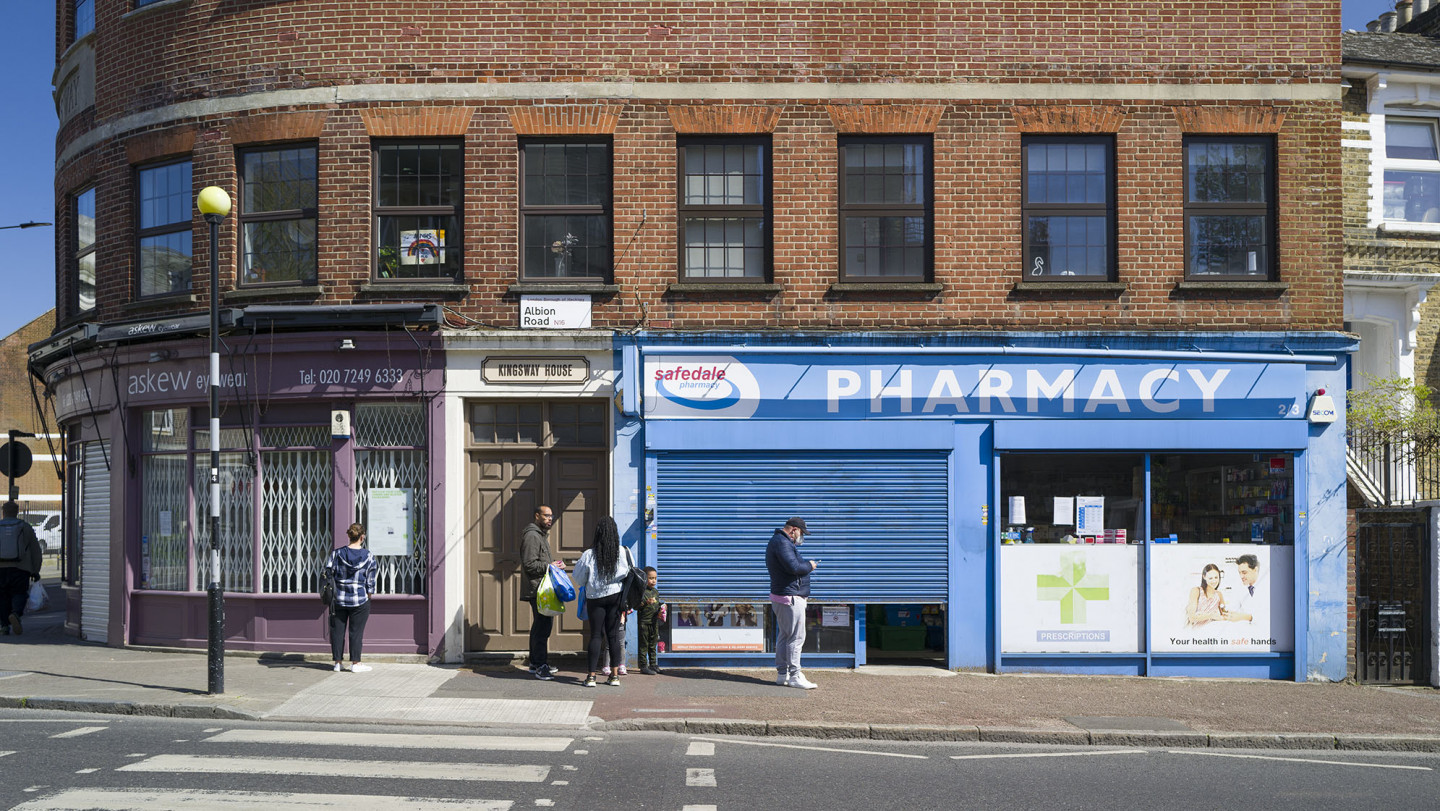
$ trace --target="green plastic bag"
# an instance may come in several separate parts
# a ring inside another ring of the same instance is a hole
[[[542,577],[535,598],[536,607],[539,613],[548,616],[557,616],[564,613],[564,604],[559,595],[555,590],[552,579],[548,576]]]

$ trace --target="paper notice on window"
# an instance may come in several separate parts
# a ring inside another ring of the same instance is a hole
[[[1008,502],[1008,523],[1013,525],[1027,523],[1025,496],[1010,496]]]
[[[850,624],[850,609],[846,606],[825,606],[821,608],[821,625],[824,627],[848,627]]]
[[[376,555],[410,555],[412,551],[411,522],[412,490],[408,488],[371,488],[368,492],[368,522],[366,527],[367,543],[371,552]]]
[[[1073,525],[1075,522],[1075,499],[1072,497],[1053,497],[1053,524],[1058,525]]]
[[[1075,504],[1077,515],[1077,531],[1079,535],[1097,534],[1104,530],[1104,497],[1075,497]]]

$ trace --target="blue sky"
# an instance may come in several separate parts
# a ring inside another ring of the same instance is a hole
[[[0,121],[0,226],[30,221],[50,221],[54,219],[53,191],[54,141],[56,126],[51,84],[54,62],[54,4],[40,0],[9,0],[4,5],[9,28],[17,36],[0,49],[0,76],[6,77],[0,95],[8,99],[2,108],[9,111]],[[54,305],[54,228],[0,229],[0,336],[7,335]],[[1364,30],[1365,23],[1394,6],[1384,0],[1342,0],[1342,28]]]

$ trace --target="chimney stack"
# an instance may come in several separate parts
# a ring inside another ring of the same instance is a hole
[[[1433,5],[1433,0],[1414,0],[1412,11],[1412,19],[1421,16],[1431,9]]]
[[[1397,27],[1409,23],[1412,18],[1412,0],[1398,0],[1395,5],[1398,16]]]
[[[1380,21],[1378,20],[1373,20],[1367,23],[1366,28],[1367,32],[1374,33],[1380,33]]]
[[[1383,13],[1379,16],[1380,32],[1385,33],[1395,33],[1397,14],[1393,11]]]

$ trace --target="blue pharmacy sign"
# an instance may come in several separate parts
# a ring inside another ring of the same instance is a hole
[[[953,419],[1197,419],[1214,420],[1305,419],[1304,364],[1104,358],[985,356],[924,356],[897,351],[894,355],[870,355],[860,358],[833,355],[703,354],[646,356],[644,363],[644,415],[650,419],[766,419],[785,420],[917,418]]]

